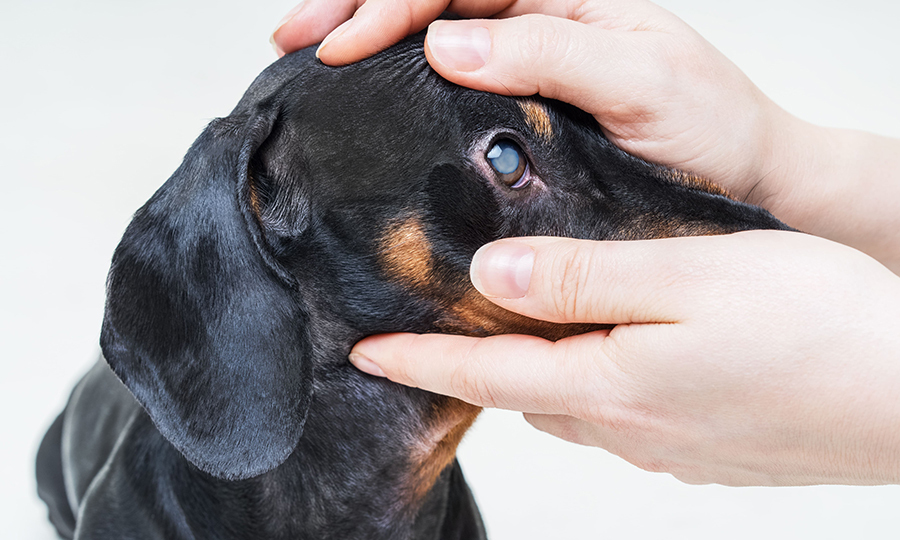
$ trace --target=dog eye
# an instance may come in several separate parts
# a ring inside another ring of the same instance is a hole
[[[515,142],[507,139],[501,139],[494,144],[486,154],[486,158],[495,172],[499,181],[511,189],[520,189],[530,185],[530,178],[526,173],[528,169],[528,164],[523,152]]]

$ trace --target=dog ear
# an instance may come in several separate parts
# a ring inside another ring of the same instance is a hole
[[[220,478],[239,479],[255,476],[278,466],[290,455],[301,436],[312,391],[311,344],[306,330],[308,317],[295,281],[269,254],[253,212],[253,198],[249,168],[254,155],[275,127],[277,112],[239,121],[234,116],[214,121],[191,147],[182,165],[135,215],[114,255],[108,279],[107,301],[100,344],[108,363],[149,414],[159,431],[195,466]]]

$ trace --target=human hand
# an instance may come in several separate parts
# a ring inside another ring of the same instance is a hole
[[[753,230],[732,235],[625,242],[598,242],[551,238],[506,239],[489,245],[477,253],[472,266],[473,284],[499,306],[531,317],[558,322],[616,323],[615,328],[551,342],[529,336],[505,335],[483,338],[456,336],[395,334],[370,337],[356,345],[350,358],[359,369],[405,384],[456,397],[478,405],[523,411],[534,426],[570,441],[602,447],[647,470],[668,472],[685,482],[739,485],[796,485],[818,483],[878,484],[900,481],[900,279],[868,256],[837,243],[797,233]]]
[[[801,125],[765,97],[741,71],[680,19],[654,4],[640,0],[614,0],[586,3],[574,0],[552,2],[504,0],[357,1],[307,0],[300,11],[277,29],[272,39],[285,52],[327,39],[317,54],[327,64],[345,64],[368,56],[425,27],[446,8],[465,17],[497,17],[485,20],[434,22],[429,29],[425,49],[430,64],[445,78],[461,85],[502,94],[543,96],[565,101],[595,115],[612,142],[629,153],[714,180],[740,198],[763,202],[782,189],[779,174],[793,171],[782,163],[774,164],[773,138]],[[328,35],[333,28],[355,14],[348,24]]]

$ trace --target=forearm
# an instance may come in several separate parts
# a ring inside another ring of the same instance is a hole
[[[760,188],[748,194],[750,201],[764,206],[785,222],[803,231],[854,247],[872,256],[896,273],[900,274],[900,141],[863,132],[815,126],[783,113],[783,118],[779,123],[782,127],[771,138],[770,165],[764,170]]]

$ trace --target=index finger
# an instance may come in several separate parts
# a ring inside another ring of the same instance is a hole
[[[428,334],[387,334],[369,337],[356,344],[350,355],[351,362],[364,372],[386,377],[395,382],[454,397],[478,406],[493,407],[532,413],[582,415],[586,406],[596,406],[597,395],[614,395],[612,391],[598,392],[598,387],[606,386],[612,378],[604,375],[613,364],[607,360],[602,344],[609,332],[604,330],[552,342],[534,336],[518,335],[502,335],[480,338],[452,335]]]
[[[271,36],[271,41],[279,56],[314,45],[320,42],[330,33],[341,24],[350,19],[358,8],[366,0],[301,0],[301,2],[284,17]]]
[[[600,26],[604,28],[633,30],[647,27],[650,21],[659,21],[664,10],[645,0],[609,0],[594,2],[586,9],[584,0],[569,0],[549,2],[540,0],[306,0],[277,28],[272,37],[273,43],[283,52],[291,52],[318,43],[329,36],[327,47],[323,45],[318,52],[319,58],[328,65],[341,65],[351,63],[372,55],[394,44],[408,35],[421,31],[445,10],[466,18],[489,17],[505,18],[526,14],[542,14]],[[328,35],[347,21],[354,20],[333,36]]]
[[[452,0],[420,0],[414,2],[410,0],[306,0],[301,7],[276,29],[272,36],[273,43],[283,52],[288,53],[320,42],[340,26],[345,26],[329,40],[328,47],[322,46],[317,54],[322,61],[331,65],[343,65],[368,57],[396,43],[408,35],[422,30],[450,6]]]

